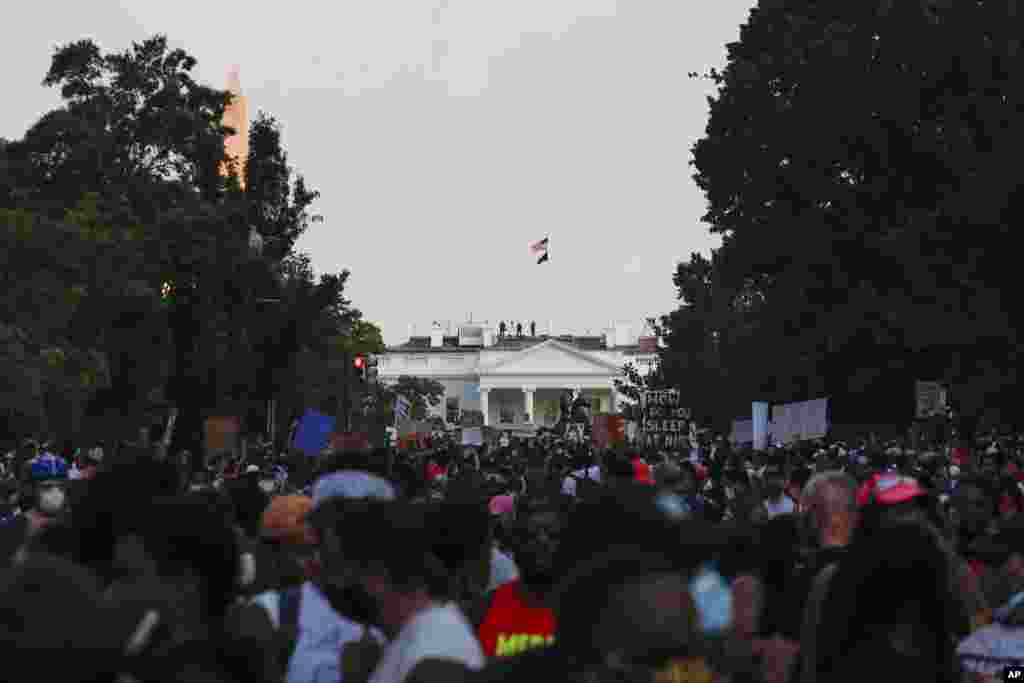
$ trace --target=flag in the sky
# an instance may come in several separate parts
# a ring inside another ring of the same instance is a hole
[[[534,254],[541,254],[537,262],[539,264],[543,263],[549,260],[548,246],[549,242],[549,238],[547,237],[530,245],[530,251]]]

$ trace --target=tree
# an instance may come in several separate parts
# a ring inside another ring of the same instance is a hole
[[[398,377],[395,383],[383,389],[383,395],[386,401],[393,406],[393,402],[398,395],[402,396],[410,402],[410,418],[416,420],[424,420],[430,407],[438,407],[444,395],[444,387],[438,382],[432,379],[403,375]]]
[[[1012,296],[1015,259],[1011,228],[1023,198],[1009,173],[1022,133],[1018,124],[1024,96],[1011,85],[1022,67],[1018,35],[1022,20],[1006,3],[953,0],[919,3],[790,0],[760,3],[729,48],[727,68],[707,74],[718,86],[705,136],[694,147],[695,179],[708,197],[706,221],[724,242],[711,259],[714,286],[728,304],[755,295],[759,309],[740,334],[716,330],[720,341],[759,351],[760,367],[746,366],[760,395],[773,400],[790,400],[824,392],[853,419],[910,418],[913,378],[941,378],[950,383],[964,410],[977,413],[984,403],[1010,406],[1018,402],[1018,343],[1024,307]],[[719,322],[719,314],[697,307],[673,321],[680,335]],[[734,375],[743,354],[722,349],[723,368]]]
[[[153,401],[170,400],[182,409],[179,419],[175,446],[197,449],[203,416],[234,406],[247,411],[294,381],[295,357],[303,349],[318,346],[323,328],[351,318],[354,310],[342,295],[348,272],[314,277],[306,256],[292,252],[295,240],[317,217],[308,211],[317,196],[290,167],[280,143],[280,124],[262,113],[253,128],[245,192],[235,177],[222,177],[225,136],[231,132],[220,123],[230,94],[198,84],[190,75],[197,61],[182,50],[169,50],[165,36],[156,36],[120,53],[105,54],[89,39],[57,48],[43,85],[60,87],[64,105],[43,115],[21,139],[0,145],[0,232],[8,286],[0,298],[0,322],[13,325],[0,358],[31,358],[42,349],[56,349],[67,362],[26,368],[16,387],[34,387],[49,376],[53,393],[75,394],[72,387],[57,382],[56,367],[89,386],[94,414],[115,414],[121,422],[140,419]],[[267,249],[255,255],[248,244],[252,228],[266,237]]]

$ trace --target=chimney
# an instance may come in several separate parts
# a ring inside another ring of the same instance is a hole
[[[430,335],[430,348],[439,348],[443,346],[444,331],[440,323],[435,321],[432,327]]]
[[[611,349],[615,347],[615,331],[614,322],[610,322],[608,328],[606,328],[604,336],[605,340],[606,349]]]
[[[615,329],[615,347],[624,347],[630,345],[631,340],[630,335],[630,325],[627,323],[616,323],[614,327]]]
[[[549,337],[553,337],[555,336],[553,320],[549,320],[548,331],[548,335]]]
[[[414,325],[410,323],[408,326],[408,336],[410,340],[411,340],[414,335]]]

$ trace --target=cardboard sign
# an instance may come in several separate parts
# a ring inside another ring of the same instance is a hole
[[[328,445],[330,434],[334,431],[335,423],[335,418],[312,410],[306,412],[300,420],[295,433],[293,446],[311,457],[315,457]]]
[[[208,417],[204,425],[204,445],[207,453],[217,453],[227,451],[233,451],[236,446],[241,424],[240,418],[233,416]]]
[[[681,399],[679,390],[670,389],[666,390],[647,390],[641,395],[642,415],[641,430],[646,444],[669,448],[683,447],[689,443],[689,428],[692,415],[690,409],[680,406]]]
[[[478,427],[476,428],[464,428],[462,431],[462,445],[467,446],[483,446],[483,430]]]
[[[331,449],[341,451],[355,451],[370,448],[370,441],[368,435],[362,432],[350,432],[346,433],[331,433],[329,441]]]
[[[592,420],[591,441],[595,448],[608,448],[614,445],[625,441],[626,433],[625,419],[622,415],[604,414],[596,414]]]

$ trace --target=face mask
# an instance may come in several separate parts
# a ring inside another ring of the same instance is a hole
[[[262,480],[259,484],[259,488],[265,493],[269,494],[274,492],[276,488],[276,482],[273,480]]]
[[[39,495],[39,512],[48,515],[56,515],[63,509],[65,501],[65,495],[62,489],[53,486],[42,489]]]

